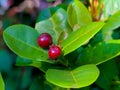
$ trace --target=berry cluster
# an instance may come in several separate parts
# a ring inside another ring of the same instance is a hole
[[[48,48],[49,46],[48,54],[50,59],[57,59],[61,54],[61,48],[60,47],[56,45],[52,45],[52,39],[51,35],[47,33],[44,33],[40,35],[37,40],[38,45],[43,48]]]

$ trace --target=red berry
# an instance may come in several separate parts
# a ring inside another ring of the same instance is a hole
[[[57,59],[61,54],[61,48],[59,46],[53,45],[49,47],[51,48],[48,50],[48,54],[50,59]]]
[[[48,46],[52,44],[52,39],[51,35],[47,33],[44,33],[40,35],[37,40],[39,46],[43,47],[41,48],[45,48],[50,47]]]

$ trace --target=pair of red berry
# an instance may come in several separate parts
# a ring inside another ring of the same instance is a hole
[[[51,35],[47,33],[44,33],[40,35],[37,40],[38,45],[43,48],[47,48],[50,47],[48,51],[49,58],[52,59],[57,59],[61,54],[61,48],[60,47],[56,45],[52,45],[52,39]]]

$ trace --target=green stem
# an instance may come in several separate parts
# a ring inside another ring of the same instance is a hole
[[[113,81],[113,84],[116,85],[120,85],[120,81]]]

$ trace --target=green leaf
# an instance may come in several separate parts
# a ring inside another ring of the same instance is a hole
[[[120,11],[117,12],[108,19],[108,20],[102,29],[103,30],[107,31],[115,29],[119,27],[120,25]]]
[[[67,11],[68,17],[68,21],[72,28],[75,30],[82,26],[87,24],[91,22],[92,22],[92,18],[89,12],[85,6],[84,7],[84,3],[83,5],[79,0],[74,0],[74,2],[69,5]]]
[[[114,30],[119,27],[120,27],[120,11],[117,12],[108,19],[107,23],[103,26],[102,31],[104,41],[107,41],[112,39],[113,30]]]
[[[72,31],[67,22],[67,15],[64,9],[58,9],[54,15],[50,18],[46,20],[44,20],[42,21],[37,23],[35,27],[39,33],[39,34],[46,33],[46,32],[50,34],[51,35],[53,39],[53,43],[56,44],[58,44],[58,41],[61,34],[63,33],[63,39],[62,37],[63,40],[66,39],[66,38],[71,31]],[[60,41],[61,43],[61,40]]]
[[[96,66],[91,64],[92,65],[87,65],[81,66],[75,69],[70,71],[71,70],[66,70],[52,69],[48,69],[48,71],[46,73],[46,79],[53,84],[54,84],[61,87],[66,88],[79,88],[84,87],[90,85],[94,82],[95,82],[99,75],[99,71],[97,67]]]
[[[54,66],[54,65],[50,63],[37,61],[33,60],[33,61],[22,57],[18,56],[16,60],[16,65],[19,66],[30,66],[35,67],[44,72],[46,72],[49,68],[53,68]]]
[[[116,65],[115,60],[111,60],[109,61],[104,63],[98,66],[100,71],[101,72],[99,77],[98,78],[96,82],[97,85],[105,90],[110,90],[111,89],[112,81],[114,78],[114,77],[118,75],[118,71]],[[105,83],[104,84],[104,82],[105,82]]]
[[[65,55],[73,51],[81,46],[86,42],[92,38],[96,33],[100,31],[100,30],[104,24],[103,22],[93,22],[91,23],[87,24],[89,25],[84,26],[76,31],[70,34],[67,39],[63,41],[62,46],[63,48],[62,49],[64,53],[64,55]]]
[[[94,38],[91,39],[89,43],[89,45],[94,46],[100,42],[103,42],[103,39],[102,30],[98,32],[94,37]]]
[[[104,5],[103,12],[102,19],[106,19],[107,18],[111,15],[115,13],[119,10],[120,10],[120,1],[118,0],[109,0],[109,3],[108,0],[101,0],[103,5]]]
[[[44,77],[40,76],[36,78],[35,77],[35,81],[34,79],[31,85],[29,90],[68,90],[66,88],[62,88],[52,84],[46,81]]]
[[[30,66],[33,62],[33,61],[19,56],[17,56],[16,61],[16,65],[19,66]]]
[[[46,90],[68,90],[68,88],[64,88],[60,87],[48,82],[49,81],[45,81],[45,85],[49,86],[50,87],[52,88],[50,89],[46,88]]]
[[[5,90],[5,87],[4,82],[0,73],[0,90]]]
[[[77,89],[75,90],[92,90],[90,88],[92,87],[88,86],[86,87],[85,87]],[[94,89],[93,88],[93,90],[94,90]]]
[[[91,47],[91,46],[84,49],[83,52],[81,52],[80,56],[76,63],[77,64],[83,65],[84,64],[94,64],[98,65],[107,61],[115,57],[120,55],[120,40],[111,40],[111,41],[99,43],[93,47]]]
[[[45,20],[51,17],[58,9],[58,7],[48,7],[50,8],[43,9],[39,14],[37,18],[37,22],[39,22],[43,20]]]
[[[15,53],[20,56],[27,58],[31,60],[42,61],[47,61],[48,58],[47,51],[44,50],[37,45],[37,39],[39,35],[37,32],[37,31],[30,27],[25,25],[15,25],[8,27],[4,32],[3,34],[4,40],[9,48]]]
[[[59,5],[53,7],[49,7],[44,9],[41,11],[40,12],[37,18],[36,22],[41,22],[39,21],[45,20],[51,17],[58,9],[62,8],[66,10],[67,10],[67,5],[63,4],[59,4]]]

